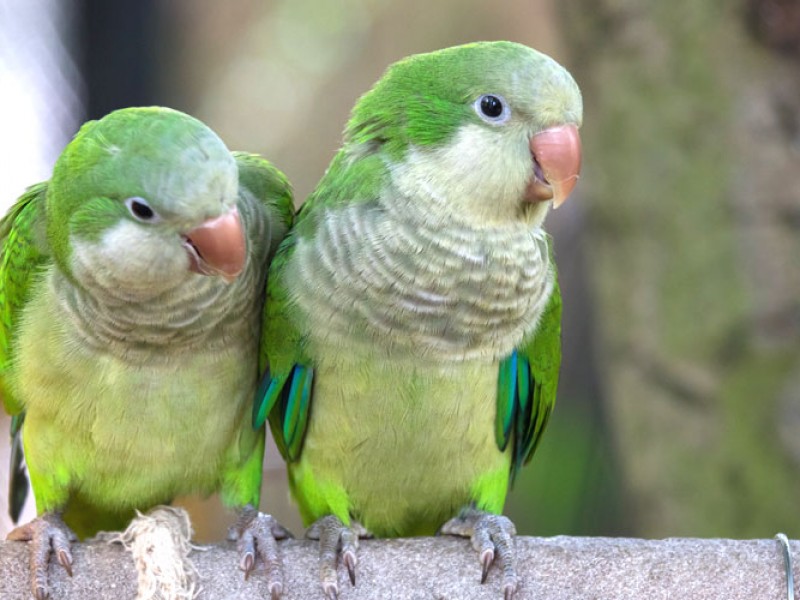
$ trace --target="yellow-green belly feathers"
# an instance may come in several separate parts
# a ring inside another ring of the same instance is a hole
[[[346,521],[351,515],[378,536],[431,534],[463,506],[481,498],[481,508],[500,513],[504,502],[510,462],[509,454],[498,451],[494,435],[494,397],[498,370],[490,364],[460,364],[456,368],[401,365],[367,360],[354,364],[319,365],[315,377],[313,413],[299,463],[290,466],[290,480],[307,521],[332,512]]]
[[[18,396],[25,400],[24,447],[39,512],[62,509],[76,498],[100,512],[127,512],[170,501],[176,494],[209,493],[222,487],[232,503],[258,502],[257,490],[247,490],[245,472],[252,473],[251,481],[259,481],[262,434],[247,427],[254,385],[256,340],[233,322],[216,343],[166,344],[159,350],[137,348],[137,343],[86,344],[90,329],[81,327],[64,309],[65,302],[53,291],[55,276],[39,282],[41,291],[26,307],[18,345],[14,381]],[[104,328],[103,318],[97,314],[91,334]],[[197,277],[203,286],[211,279]],[[204,318],[213,321],[214,314]]]

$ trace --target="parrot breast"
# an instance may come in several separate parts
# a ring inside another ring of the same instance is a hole
[[[483,229],[450,223],[445,226],[373,204],[359,204],[326,213],[313,239],[299,239],[289,283],[295,300],[310,321],[311,342],[372,352],[382,349],[394,358],[423,356],[446,362],[478,359],[497,360],[505,356],[534,330],[554,285],[545,232],[523,224]]]

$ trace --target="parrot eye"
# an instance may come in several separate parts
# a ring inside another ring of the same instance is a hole
[[[145,222],[156,222],[159,218],[157,214],[142,197],[132,197],[125,200],[125,204],[129,211],[137,220]]]
[[[479,97],[474,103],[474,107],[478,115],[485,121],[492,124],[501,124],[506,122],[510,117],[511,111],[504,99],[500,96],[492,94],[486,94]]]

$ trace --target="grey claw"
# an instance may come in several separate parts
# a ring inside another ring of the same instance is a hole
[[[486,582],[492,565],[497,564],[503,575],[502,584],[504,600],[510,600],[515,596],[519,583],[514,564],[514,554],[513,537],[517,534],[513,523],[506,517],[489,513],[470,507],[461,512],[458,516],[446,522],[440,529],[442,533],[461,536],[470,538],[473,549],[479,553],[479,561],[481,565],[481,585]]]
[[[481,557],[482,570],[481,579],[481,584],[484,584],[487,580],[489,571],[495,557],[493,550],[488,550],[483,553]]]
[[[7,539],[29,542],[29,556],[31,577],[30,584],[31,596],[37,600],[44,600],[50,597],[47,574],[49,564],[55,559],[64,569],[69,576],[73,576],[73,559],[69,549],[70,542],[75,539],[75,535],[64,523],[59,513],[43,513],[28,524],[18,527],[10,532]]]
[[[356,559],[354,554],[348,552],[343,555],[343,561],[347,569],[350,581],[352,586],[356,586],[356,572],[355,574]]]
[[[245,579],[247,579],[254,567],[255,563],[255,557],[253,553],[247,552],[242,557],[240,563],[240,568],[245,574]]]
[[[254,571],[259,559],[264,563],[266,569],[270,596],[275,600],[281,597],[283,590],[281,571],[275,539],[275,533],[282,533],[286,531],[277,524],[271,516],[259,512],[249,505],[241,509],[236,523],[229,531],[229,537],[235,538],[237,545],[237,550],[240,556],[239,568],[244,572],[244,578],[246,582]]]
[[[72,566],[72,562],[71,558],[67,552],[63,550],[59,550],[57,553],[57,559],[67,573],[69,577],[73,576]]]
[[[278,583],[274,583],[269,586],[271,600],[279,600],[282,595],[282,584]]]
[[[337,570],[337,563],[345,565],[351,585],[356,586],[356,569],[358,562],[357,552],[359,536],[368,534],[362,526],[355,522],[346,527],[339,518],[333,515],[326,515],[313,523],[306,533],[306,538],[319,540],[319,576],[325,598],[336,600],[339,592]]]

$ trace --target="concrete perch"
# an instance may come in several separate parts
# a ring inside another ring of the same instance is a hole
[[[788,599],[783,550],[778,540],[670,539],[652,541],[620,538],[585,538],[560,536],[551,538],[520,537],[516,539],[518,568],[522,581],[517,600],[631,599],[666,600],[736,599],[783,600]],[[446,537],[362,541],[360,546],[357,586],[352,588],[343,569],[338,573],[341,599],[418,599],[423,600],[500,599],[499,574],[493,569],[485,586],[479,584],[480,568],[468,541]],[[58,565],[50,565],[51,598],[83,600],[136,597],[137,575],[131,554],[118,544],[92,542],[74,545],[74,577],[70,579]],[[200,599],[261,599],[269,597],[262,570],[258,568],[247,582],[237,567],[238,559],[233,543],[209,546],[207,551],[193,551],[190,556],[199,573]],[[285,600],[319,600],[323,597],[318,582],[317,545],[308,541],[290,540],[278,543],[284,563]],[[4,541],[0,543],[0,600],[29,598],[26,544]],[[792,541],[790,545],[795,565],[794,576],[797,582],[800,542]]]

